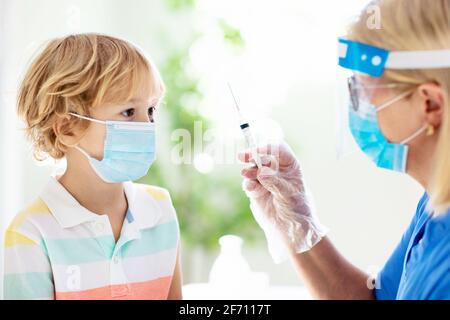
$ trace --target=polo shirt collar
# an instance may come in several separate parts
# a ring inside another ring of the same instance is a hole
[[[43,190],[40,196],[42,200],[46,203],[53,215],[62,228],[69,228],[81,224],[85,222],[98,220],[100,216],[90,211],[81,205],[64,187],[56,178],[56,176],[52,176]]]
[[[92,212],[81,205],[56,178],[56,175],[52,175],[47,184],[42,191],[40,197],[47,205],[55,218],[62,228],[68,228],[76,226],[86,222],[104,219],[103,216]],[[124,224],[133,224],[136,231],[145,228],[154,226],[159,218],[159,214],[149,219],[149,208],[138,202],[142,200],[134,183],[130,182],[124,182],[124,190],[127,198],[128,206],[128,211],[125,219]]]

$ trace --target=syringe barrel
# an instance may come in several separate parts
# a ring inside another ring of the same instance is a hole
[[[256,143],[254,138],[250,130],[250,127],[248,126],[243,129],[242,130],[244,137],[246,141],[247,147],[251,148],[256,147]]]
[[[261,167],[261,162],[259,156],[257,152],[257,146],[256,141],[253,136],[250,130],[250,126],[246,123],[240,126],[243,133],[246,142],[247,148],[251,148],[252,156],[255,162],[257,167]]]

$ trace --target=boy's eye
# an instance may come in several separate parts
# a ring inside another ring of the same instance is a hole
[[[125,117],[132,117],[134,115],[135,111],[133,108],[129,108],[131,109],[128,109],[122,112],[121,114]]]

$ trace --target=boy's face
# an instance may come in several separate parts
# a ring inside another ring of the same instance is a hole
[[[153,97],[151,98],[148,97],[148,91],[143,91],[134,96],[128,103],[122,104],[110,104],[92,108],[90,114],[92,118],[100,120],[124,121],[141,122],[154,122],[154,114],[159,100]],[[106,133],[106,125],[94,122],[90,122],[88,127],[84,133],[83,137],[79,141],[78,146],[87,152],[92,157],[98,160],[102,160],[104,144]],[[80,153],[76,150],[70,148],[66,155],[69,156],[73,153]]]

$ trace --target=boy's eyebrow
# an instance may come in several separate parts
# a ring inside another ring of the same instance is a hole
[[[158,103],[159,99],[155,98],[149,99],[150,100],[145,100],[137,98],[133,98],[129,100],[129,102],[134,103],[140,103],[148,105],[154,105]]]

